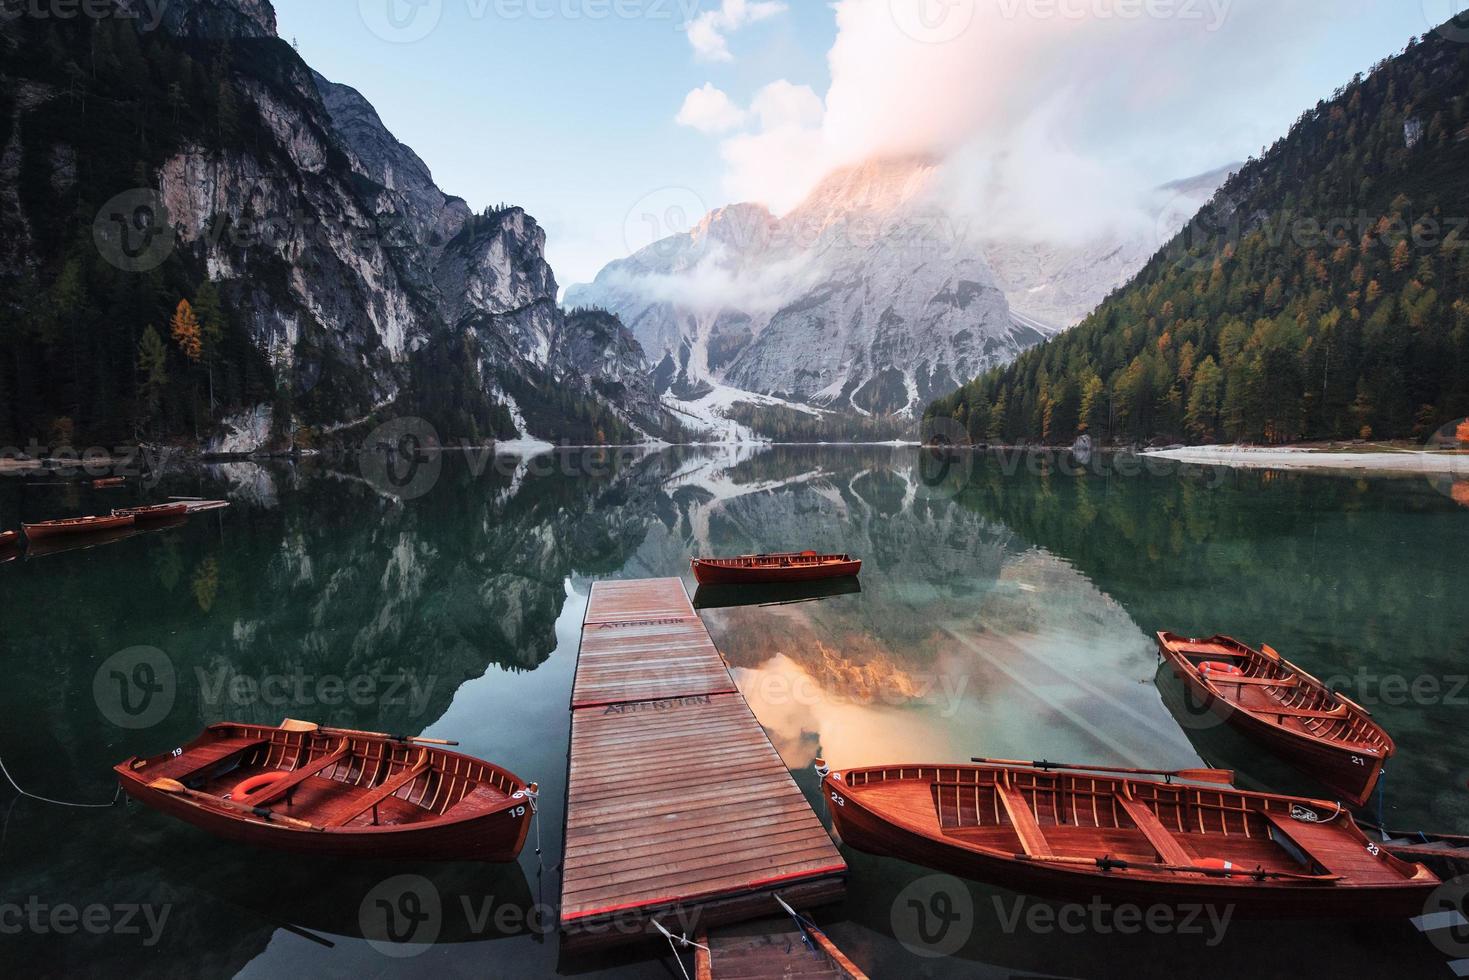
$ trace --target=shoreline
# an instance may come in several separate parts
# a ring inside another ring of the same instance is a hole
[[[1251,469],[1327,470],[1428,475],[1446,475],[1469,479],[1469,453],[1417,450],[1346,452],[1308,447],[1260,447],[1213,445],[1146,451],[1142,455],[1200,465],[1224,466]]]

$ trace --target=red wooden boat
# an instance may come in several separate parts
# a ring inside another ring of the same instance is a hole
[[[1395,753],[1395,743],[1366,710],[1283,658],[1267,645],[1258,651],[1222,635],[1206,640],[1189,639],[1162,631],[1156,636],[1161,657],[1189,689],[1197,703],[1269,749],[1357,807],[1369,801],[1386,763]]]
[[[135,518],[125,515],[121,516],[111,515],[109,516],[93,516],[22,525],[27,537],[33,541],[75,534],[86,534],[133,526]]]
[[[835,828],[846,843],[867,852],[894,857],[1013,890],[1067,901],[1181,905],[1207,903],[1236,906],[1242,914],[1276,917],[1396,917],[1420,913],[1440,879],[1424,866],[1402,861],[1369,839],[1338,804],[1178,782],[1180,778],[1229,782],[1228,772],[1155,773],[1164,779],[1139,779],[1143,773],[997,761],[979,765],[892,766],[825,773],[822,791]]]
[[[0,549],[11,548],[18,546],[19,542],[19,533],[15,531],[5,531],[0,533]]]
[[[747,929],[700,934],[695,951],[695,980],[730,980],[761,977],[802,978],[806,980],[868,980],[868,976],[839,949],[821,929],[804,919],[798,923],[799,932],[779,932],[747,936]]]
[[[1423,864],[1447,881],[1469,874],[1469,836],[1386,830],[1370,824],[1362,824],[1372,840],[1381,842],[1384,848],[1400,859]]]
[[[124,485],[127,480],[123,477],[111,477],[107,478],[101,478],[94,480],[92,484],[95,489],[105,489],[118,487]]]
[[[153,521],[159,521],[188,515],[190,511],[188,503],[172,503],[167,504],[115,509],[111,512],[113,516],[132,516],[137,523],[145,523]]]
[[[735,585],[804,582],[851,577],[859,575],[862,563],[846,554],[821,554],[811,551],[801,553],[756,555],[722,559],[693,559],[691,563],[694,576],[701,585]]]
[[[124,790],[137,801],[229,840],[283,850],[328,856],[387,859],[503,862],[515,859],[523,846],[535,806],[536,787],[498,766],[439,747],[454,743],[325,728],[288,720],[279,727],[229,723],[212,725],[188,745],[157,757],[128,759],[114,767]]]

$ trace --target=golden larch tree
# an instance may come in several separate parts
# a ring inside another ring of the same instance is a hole
[[[185,299],[180,301],[171,322],[171,337],[190,361],[198,362],[202,355],[202,337],[198,319],[190,303]]]

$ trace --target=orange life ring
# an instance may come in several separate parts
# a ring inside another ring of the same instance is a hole
[[[1205,674],[1217,674],[1229,676],[1243,676],[1244,672],[1241,668],[1236,665],[1218,662],[1205,662],[1200,665],[1200,671]]]
[[[286,771],[274,771],[256,775],[243,780],[234,786],[227,798],[239,800],[268,785],[272,785],[287,779],[291,774]]]

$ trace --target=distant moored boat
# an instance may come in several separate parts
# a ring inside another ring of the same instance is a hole
[[[820,554],[812,550],[800,553],[753,555],[733,558],[693,559],[691,563],[694,576],[701,585],[726,585],[806,582],[857,576],[863,563],[847,554]]]
[[[28,540],[40,540],[68,535],[86,534],[132,526],[135,522],[133,517],[128,515],[112,515],[108,516],[92,516],[22,525]]]
[[[163,520],[188,515],[190,511],[189,504],[180,502],[176,503],[116,509],[112,511],[113,516],[131,516],[138,523]]]

